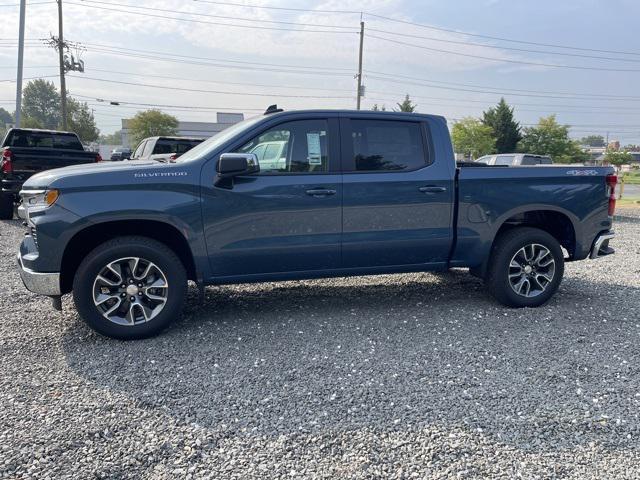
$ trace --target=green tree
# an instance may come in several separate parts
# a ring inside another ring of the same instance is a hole
[[[585,162],[588,158],[588,154],[582,151],[579,144],[569,138],[569,125],[560,125],[556,120],[555,114],[550,116],[540,118],[537,126],[523,128],[523,139],[518,143],[518,148],[519,152],[551,156],[554,162],[561,163]]]
[[[603,136],[599,135],[591,135],[581,138],[580,140],[580,144],[585,145],[593,147],[604,147],[605,145],[605,140]]]
[[[5,109],[1,107],[0,108],[0,125],[4,128],[7,123],[13,123],[14,119],[14,117],[10,112]]]
[[[94,116],[87,103],[78,101],[71,97],[68,97],[67,102],[67,121],[69,130],[75,132],[79,137],[82,142],[87,143],[97,140],[99,136],[99,131],[96,125]]]
[[[116,130],[113,134],[107,135],[100,135],[99,142],[104,145],[122,145],[122,130]]]
[[[54,83],[41,79],[37,79],[28,82],[23,91],[23,96],[22,113],[25,118],[29,117],[35,121],[43,128],[48,128],[52,129],[57,128],[60,122],[60,97]]]
[[[513,108],[509,106],[502,97],[497,106],[484,112],[482,122],[491,128],[496,142],[495,147],[496,153],[512,153],[516,151],[517,144],[522,138],[519,122],[514,121]]]
[[[386,106],[384,105],[383,104],[380,108],[377,103],[373,105],[372,110],[373,111],[386,111]]]
[[[145,111],[139,112],[129,121],[129,126],[131,138],[133,140],[132,145],[138,144],[143,139],[150,136],[167,135],[177,135],[178,120],[173,116],[162,112],[156,109],[153,109]]]
[[[405,98],[401,103],[397,103],[398,109],[398,111],[403,112],[414,112],[417,107],[411,100],[409,95],[407,93],[405,97]]]
[[[21,119],[21,128],[41,128],[39,129],[45,128],[39,120],[35,118],[26,116]]]
[[[604,157],[605,162],[611,165],[618,167],[622,165],[631,163],[633,160],[633,156],[626,151],[618,151],[608,150],[605,154],[605,159]]]
[[[452,130],[452,139],[454,146],[456,152],[469,156],[474,159],[492,152],[495,147],[495,140],[491,127],[485,125],[478,119],[471,117],[465,117],[453,125]]]

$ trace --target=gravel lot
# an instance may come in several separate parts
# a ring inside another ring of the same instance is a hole
[[[23,231],[18,221],[0,223],[1,296],[0,349],[0,478],[517,478],[639,478],[640,466],[640,210],[618,210],[616,256],[568,265],[562,289],[546,307],[515,311],[498,306],[484,292],[479,281],[460,271],[440,275],[420,274],[208,288],[206,306],[197,305],[195,288],[184,319],[159,338],[135,342],[112,341],[95,335],[79,319],[69,299],[65,299],[63,315],[51,309],[48,301],[24,291],[16,271],[14,253]]]

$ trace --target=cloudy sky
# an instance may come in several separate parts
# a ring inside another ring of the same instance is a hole
[[[285,108],[354,108],[360,11],[365,22],[364,61],[365,109],[377,104],[391,108],[408,92],[421,112],[441,114],[452,120],[478,114],[504,96],[516,109],[517,118],[523,124],[534,124],[541,115],[556,113],[561,122],[571,125],[574,138],[592,133],[606,135],[626,143],[640,143],[640,36],[636,34],[640,10],[640,2],[629,0],[368,0],[181,0],[71,0],[64,0],[65,39],[78,45],[86,72],[69,74],[66,85],[72,95],[91,104],[103,134],[119,129],[120,119],[155,104],[182,120],[215,120],[215,111],[239,111],[251,116],[274,102]],[[57,31],[57,6],[53,0],[33,0],[27,4],[25,66],[25,77],[48,77],[58,85],[55,51],[41,41]],[[0,40],[1,106],[14,110],[18,0],[0,0],[4,32]],[[97,99],[121,102],[119,107]]]

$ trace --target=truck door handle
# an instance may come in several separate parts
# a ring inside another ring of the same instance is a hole
[[[330,189],[325,189],[317,188],[315,189],[311,189],[306,191],[306,194],[315,197],[323,197],[332,195],[336,194],[336,190]]]
[[[446,191],[446,188],[441,186],[424,186],[419,188],[419,191],[425,193],[441,193]]]

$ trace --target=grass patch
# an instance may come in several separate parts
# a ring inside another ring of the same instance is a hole
[[[637,185],[640,184],[640,172],[629,172],[624,174],[624,183],[629,184]]]
[[[619,207],[640,207],[640,199],[636,198],[621,198],[623,199],[618,199],[616,202],[616,208]]]

